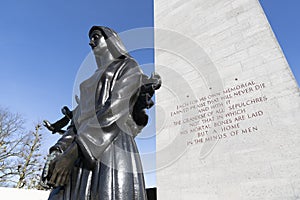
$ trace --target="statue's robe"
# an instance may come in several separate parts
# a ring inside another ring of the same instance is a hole
[[[143,200],[147,199],[146,194],[142,166],[134,137],[140,132],[143,127],[138,125],[133,119],[133,108],[139,95],[139,91],[144,75],[134,59],[129,56],[125,56],[117,59],[104,69],[99,68],[91,77],[83,82],[80,86],[80,101],[73,113],[72,125],[68,129],[62,137],[49,151],[59,150],[62,151],[66,150],[71,143],[76,142],[79,150],[79,156],[68,183],[66,186],[55,188],[51,193],[49,199],[53,200],[57,199],[62,200],[80,200],[84,199],[95,200]]]

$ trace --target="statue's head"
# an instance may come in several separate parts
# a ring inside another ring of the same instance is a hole
[[[119,58],[123,56],[129,56],[121,40],[115,31],[109,28],[102,26],[94,26],[89,30],[90,45],[92,48],[94,52],[99,52],[100,54],[102,50],[107,49],[108,49],[113,56],[115,58]]]

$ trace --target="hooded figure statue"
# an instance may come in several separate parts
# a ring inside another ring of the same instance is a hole
[[[148,118],[144,110],[149,108],[154,104],[151,100],[155,90],[160,87],[161,81],[158,75],[153,76],[149,79],[141,70],[136,61],[129,55],[117,34],[109,28],[100,26],[93,26],[89,32],[90,44],[94,53],[98,68],[92,76],[80,84],[80,96],[77,107],[72,112],[73,116],[70,125],[67,130],[54,146],[50,147],[50,155],[56,157],[50,161],[47,177],[48,183],[53,189],[49,197],[50,200],[73,200],[77,199],[100,200],[147,200],[146,194],[142,166],[134,138],[148,122]]]

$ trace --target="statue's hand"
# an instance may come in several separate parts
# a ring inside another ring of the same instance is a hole
[[[162,82],[160,75],[154,72],[151,74],[150,80],[152,81],[152,86],[154,90],[158,90],[161,86]]]
[[[52,187],[49,184],[47,178],[48,180],[49,173],[49,169],[51,161],[55,159],[57,156],[61,154],[61,152],[57,151],[52,151],[47,157],[46,162],[43,169],[40,181],[40,185],[44,188],[46,189],[50,189]]]
[[[43,120],[43,124],[49,131],[53,132],[55,129],[52,125],[48,120]]]
[[[66,185],[68,181],[73,167],[78,155],[77,151],[77,147],[73,147],[77,144],[72,144],[64,153],[58,156],[53,160],[50,162],[49,169],[48,180],[49,178],[49,185],[56,187]]]

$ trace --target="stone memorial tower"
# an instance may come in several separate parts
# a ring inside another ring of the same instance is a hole
[[[155,17],[155,55],[156,71],[162,76],[163,86],[156,94],[157,146],[157,199],[216,200],[300,199],[300,122],[300,107],[299,88],[258,0],[174,0],[170,1],[160,0],[154,0]]]

